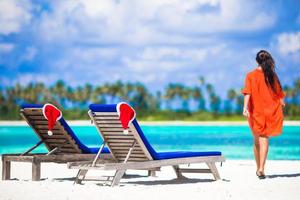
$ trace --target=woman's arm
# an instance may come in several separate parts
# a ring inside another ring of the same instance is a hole
[[[281,97],[280,102],[283,107],[285,107],[285,103],[284,98],[282,98]]]
[[[248,106],[250,97],[250,94],[245,94],[244,97],[244,103],[243,114],[245,117],[249,117],[250,115],[248,110]]]

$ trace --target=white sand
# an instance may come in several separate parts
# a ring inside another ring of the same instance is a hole
[[[128,199],[132,200],[161,199],[167,200],[176,199],[198,200],[203,199],[219,200],[230,199],[260,200],[264,199],[277,200],[300,200],[300,161],[268,161],[266,173],[270,176],[264,180],[258,180],[255,174],[255,167],[254,162],[245,160],[233,161],[230,160],[223,163],[223,167],[218,166],[222,179],[219,181],[212,181],[212,175],[208,174],[190,174],[186,175],[190,179],[176,179],[175,175],[170,167],[166,167],[157,173],[157,177],[147,177],[145,171],[128,171],[127,176],[122,179],[121,186],[113,188],[101,185],[99,181],[86,181],[81,185],[73,185],[73,180],[77,170],[68,170],[65,164],[56,164],[48,163],[42,165],[42,181],[36,182],[30,181],[31,171],[31,165],[27,163],[12,163],[12,180],[6,181],[0,181],[0,200],[12,199],[14,200],[23,199],[33,200],[38,199],[48,200],[71,199],[103,199],[107,200],[114,199]],[[89,172],[88,176],[98,176],[103,172],[97,171]]]

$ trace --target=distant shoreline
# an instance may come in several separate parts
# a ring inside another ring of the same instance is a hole
[[[172,126],[182,125],[189,126],[200,126],[198,125],[205,126],[233,126],[248,125],[247,121],[140,121],[141,126],[142,125],[150,125],[163,126],[167,125]],[[92,126],[91,121],[87,120],[68,120],[68,124],[75,126]],[[28,124],[24,121],[0,121],[0,126],[25,126]],[[284,121],[284,125],[293,126],[300,126],[300,121]]]

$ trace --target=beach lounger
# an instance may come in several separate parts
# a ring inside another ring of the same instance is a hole
[[[12,161],[17,162],[32,162],[32,180],[36,181],[40,180],[40,170],[42,162],[46,162],[65,163],[73,161],[85,161],[93,159],[100,148],[90,148],[83,144],[78,138],[64,119],[63,117],[59,120],[56,123],[53,130],[53,135],[47,135],[48,127],[48,122],[43,115],[42,110],[43,105],[23,105],[20,111],[21,115],[28,124],[34,131],[40,140],[37,144],[32,147],[25,152],[21,154],[2,154],[2,180],[10,179],[11,163]],[[29,154],[40,145],[44,144],[48,151],[48,153],[44,154]],[[101,159],[106,159],[108,160],[112,158],[108,149],[103,147],[101,153]]]
[[[68,168],[73,169],[79,169],[79,171],[75,182],[81,182],[84,178],[87,171],[92,169],[95,170],[117,170],[111,182],[111,186],[118,185],[126,170],[132,169],[136,170],[140,169],[149,170],[159,168],[165,166],[172,166],[176,173],[177,177],[181,177],[183,173],[212,173],[215,180],[221,179],[215,164],[217,162],[224,162],[225,160],[220,151],[202,152],[190,152],[186,151],[170,152],[156,152],[145,136],[136,119],[135,118],[129,126],[128,134],[124,134],[116,109],[116,105],[110,105],[92,104],[90,107],[89,114],[103,139],[104,143],[102,145],[107,145],[116,163],[106,163],[96,159],[102,154],[99,152],[93,161],[85,162],[72,162],[68,163]],[[180,164],[191,164],[193,163],[206,163],[208,167],[207,169],[202,169],[180,168]]]

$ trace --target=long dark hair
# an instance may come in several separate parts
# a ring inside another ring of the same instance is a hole
[[[275,71],[275,62],[270,53],[264,50],[260,50],[257,54],[256,56],[256,60],[257,62],[261,67],[263,71],[266,84],[271,87],[271,88],[274,92],[276,94],[279,92],[277,87],[279,86],[279,89],[282,90],[282,87],[278,77]],[[278,86],[275,85],[279,84],[278,85]]]

